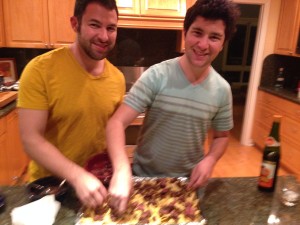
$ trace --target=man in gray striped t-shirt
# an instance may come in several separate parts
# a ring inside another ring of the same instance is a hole
[[[187,11],[184,23],[185,45],[185,53],[180,57],[168,60],[152,66],[146,70],[130,90],[123,103],[109,121],[106,129],[108,150],[113,164],[114,172],[109,189],[112,205],[120,214],[125,210],[130,195],[132,171],[125,150],[125,137],[124,130],[140,113],[146,110],[146,114],[134,156],[133,169],[134,175],[141,176],[160,177],[164,176],[179,177],[185,176],[190,177],[188,187],[193,189],[203,186],[208,180],[216,163],[223,154],[228,144],[229,132],[233,128],[232,109],[232,96],[230,86],[213,68],[211,64],[223,48],[224,42],[230,39],[235,30],[235,26],[239,13],[237,5],[228,0],[199,0]],[[204,155],[203,145],[209,128],[212,130],[212,141],[208,153]]]

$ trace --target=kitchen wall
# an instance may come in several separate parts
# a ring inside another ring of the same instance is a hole
[[[139,66],[148,67],[156,63],[181,55],[181,53],[176,50],[177,45],[178,31],[175,30],[135,29],[118,28],[118,36],[116,45],[114,49],[108,57],[108,58],[115,66]],[[41,49],[19,48],[0,48],[0,58],[15,58],[16,62],[18,78],[20,76],[24,68],[29,61],[36,56],[37,56],[51,50],[52,49]]]
[[[21,73],[26,65],[30,60],[36,56],[44,53],[52,49],[41,49],[21,48],[0,48],[0,58],[15,58],[16,63],[16,67],[18,78],[19,78]]]
[[[119,66],[135,66],[148,67],[152,65],[160,62],[167,59],[173,58],[181,54],[177,48],[177,39],[181,37],[177,35],[179,31],[175,30],[144,29],[138,29],[118,28],[118,33],[116,46],[108,58],[114,65]]]
[[[300,58],[298,57],[293,57],[274,54],[272,54],[267,56],[264,60],[263,65],[260,85],[266,87],[274,87],[277,73],[278,75],[278,70],[280,67],[284,67],[284,75],[285,77],[284,88],[292,92],[296,92],[297,85],[300,80]]]

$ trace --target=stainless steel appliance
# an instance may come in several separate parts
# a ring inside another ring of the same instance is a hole
[[[130,91],[129,90],[135,82],[141,75],[144,71],[148,69],[148,67],[129,66],[128,66],[118,66],[118,69],[124,74],[126,82],[126,92]]]

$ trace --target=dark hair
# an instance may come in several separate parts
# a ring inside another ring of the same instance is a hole
[[[111,10],[115,10],[117,14],[117,16],[119,15],[117,6],[115,0],[76,0],[75,5],[74,12],[74,16],[77,17],[78,21],[81,21],[83,14],[88,4],[93,3],[93,2],[101,5],[107,9]]]
[[[240,11],[237,4],[234,3],[230,0],[197,0],[193,6],[188,9],[185,17],[184,24],[184,33],[186,33],[191,25],[199,15],[200,16],[210,20],[219,20],[219,19],[223,21],[225,25],[225,41],[230,40],[236,30],[236,22],[240,15]]]

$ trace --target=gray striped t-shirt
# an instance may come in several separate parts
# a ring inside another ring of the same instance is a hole
[[[226,131],[232,129],[233,125],[232,112],[232,96],[229,84],[211,67],[209,75],[202,83],[195,85],[191,84],[186,78],[179,64],[179,58],[174,58],[154,65],[144,72],[140,78],[133,86],[125,99],[125,104],[140,112],[147,111],[146,115],[139,139],[137,148],[134,157],[134,173],[139,176],[148,176],[152,177],[169,176],[188,176],[195,165],[204,157],[203,146],[207,132],[210,127],[219,131]]]

